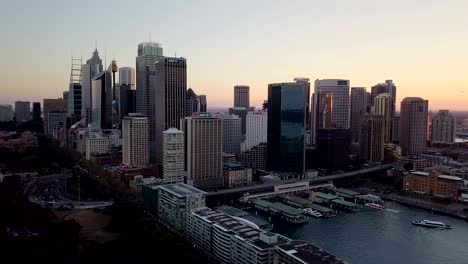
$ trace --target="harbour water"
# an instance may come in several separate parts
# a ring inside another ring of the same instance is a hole
[[[401,263],[424,264],[468,264],[468,222],[445,216],[437,215],[425,210],[408,207],[392,202],[385,202],[387,210],[383,211],[365,207],[362,211],[355,213],[340,213],[337,217],[326,219],[311,219],[308,224],[297,226],[278,221],[274,221],[274,231],[294,239],[306,240],[353,264],[388,264]],[[421,219],[440,221],[453,226],[450,230],[431,229],[412,225],[411,220]]]

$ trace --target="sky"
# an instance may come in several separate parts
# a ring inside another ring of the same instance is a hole
[[[209,0],[132,1],[122,0],[104,1],[1,0],[0,19],[0,79],[0,103],[12,104],[15,100],[41,101],[45,98],[59,98],[68,87],[71,65],[71,56],[82,57],[84,61],[90,57],[96,42],[101,58],[109,63],[115,57],[119,66],[134,67],[138,43],[149,40],[161,43],[166,56],[181,56],[188,60],[188,85],[198,94],[206,94],[209,107],[227,107],[233,105],[233,85],[246,84],[251,86],[251,104],[258,106],[266,99],[268,83],[292,81],[294,77],[306,77],[312,79],[349,79],[352,87],[370,87],[391,78],[397,84],[397,106],[404,97],[418,96],[428,100],[430,109],[468,110],[468,0],[391,0],[243,0],[231,1]]]

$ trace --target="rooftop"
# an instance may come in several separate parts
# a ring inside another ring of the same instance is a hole
[[[270,204],[270,208],[276,209],[286,213],[290,215],[302,215],[302,211],[289,206],[283,204],[278,202],[277,202]]]
[[[170,128],[163,132],[165,134],[183,134],[184,132],[179,130],[176,128],[170,127],[172,128]]]
[[[429,173],[428,172],[416,171],[411,171],[411,173],[410,171],[411,175],[422,176],[429,176]]]
[[[444,175],[439,175],[438,178],[441,179],[449,180],[458,181],[462,181],[462,178],[454,176]]]
[[[333,195],[320,192],[313,192],[310,194],[326,200],[333,200],[338,198],[337,196]]]
[[[360,195],[360,193],[350,190],[347,189],[337,188],[335,191],[339,193],[348,194],[346,195],[355,196]]]
[[[279,245],[276,247],[286,254],[302,263],[309,263],[332,264],[342,264],[347,262],[340,259],[326,251],[315,246],[307,242],[303,241],[291,241],[290,243]]]
[[[249,215],[249,213],[241,210],[237,208],[229,206],[219,206],[221,207],[217,207],[216,209],[232,216],[241,217]]]
[[[344,200],[338,199],[334,199],[332,202],[342,205],[350,207],[354,207],[357,206],[357,205],[351,202],[346,201]]]
[[[206,192],[203,192],[203,191],[183,183],[178,183],[174,184],[160,185],[159,188],[166,191],[171,193],[177,196],[182,197],[188,196],[194,194],[202,194]]]

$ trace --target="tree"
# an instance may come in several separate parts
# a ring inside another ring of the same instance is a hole
[[[405,164],[404,163],[403,168],[408,172],[414,169],[414,164],[411,162],[409,162]]]

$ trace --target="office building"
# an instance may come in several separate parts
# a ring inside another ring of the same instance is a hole
[[[59,138],[60,133],[62,129],[66,129],[66,122],[67,112],[58,110],[48,111],[47,126],[47,130],[50,136],[54,139],[58,140]]]
[[[64,100],[65,109],[66,107],[65,111],[68,111],[68,103],[69,91],[67,90],[68,91],[63,91],[62,95],[62,99]]]
[[[379,162],[383,161],[384,157],[384,137],[385,133],[384,128],[385,128],[384,121],[385,117],[381,115],[375,114],[368,114],[363,116],[361,123],[361,127],[360,138],[359,142],[361,151],[360,152],[360,156],[362,160],[373,162]]]
[[[71,116],[81,119],[82,115],[82,89],[81,84],[77,83],[70,83],[69,87],[67,104],[68,102],[68,114]]]
[[[134,68],[128,67],[123,67],[119,68],[119,84],[121,84],[130,85],[129,89],[134,90],[135,90],[136,78],[136,73]]]
[[[155,130],[156,152],[155,154],[157,165],[162,165],[162,140],[163,132],[171,127],[179,129],[180,127],[180,120],[185,117],[186,111],[185,112],[187,87],[187,70],[186,59],[182,58],[160,57],[155,65],[156,107],[156,125]]]
[[[67,111],[67,106],[65,100],[61,98],[57,98],[59,99],[44,99],[43,102],[43,114],[44,132],[47,136],[48,135],[50,134],[48,130],[48,120],[49,112],[54,111]]]
[[[190,88],[187,90],[186,97],[186,108],[185,106],[186,112],[185,116],[192,116],[193,112],[194,113],[200,112],[200,100],[199,98],[193,90],[194,89]]]
[[[91,58],[87,60],[87,62],[81,66],[81,75],[82,97],[82,114],[85,119],[87,124],[92,122],[92,81],[97,75],[103,71],[102,61],[99,56],[97,48],[93,53]]]
[[[110,149],[109,145],[109,138],[102,135],[102,130],[98,127],[93,124],[91,124],[87,129],[86,135],[84,139],[85,141],[85,155],[86,159],[91,160],[92,158],[100,156],[100,155],[109,153]]]
[[[400,136],[400,116],[394,116],[392,120],[392,141],[396,143],[399,142]]]
[[[136,90],[132,89],[132,85],[130,84],[119,84],[119,108],[120,120],[121,120],[126,116],[127,116],[131,113],[135,113],[136,111]]]
[[[103,129],[108,129],[112,128],[112,81],[111,72],[106,70],[98,74],[92,81],[92,123],[99,127]]]
[[[186,161],[187,183],[197,188],[215,188],[222,187],[224,183],[223,176],[222,149],[223,142],[222,123],[222,119],[211,115],[207,113],[203,113],[198,116],[186,117],[184,120],[183,129],[185,133],[186,147]]]
[[[225,187],[229,188],[233,188],[245,186],[253,184],[252,183],[252,169],[250,168],[246,168],[242,165],[239,163],[224,163],[223,174]]]
[[[206,95],[201,95],[197,96],[198,98],[199,104],[200,104],[199,108],[199,112],[207,112],[207,99]]]
[[[382,93],[378,95],[377,95],[374,100],[374,113],[383,116],[384,120],[384,139],[386,143],[392,142],[392,128],[394,113],[395,113],[394,106],[393,98],[390,94],[386,93]]]
[[[250,87],[246,85],[238,85],[234,86],[234,107],[246,107],[246,108],[250,107],[250,102],[249,91]]]
[[[238,116],[234,115],[222,115],[223,123],[223,152],[232,154],[239,155],[241,151],[241,143],[242,139],[241,128],[241,120]]]
[[[32,115],[33,121],[41,121],[41,106],[40,102],[33,102],[33,106]]]
[[[16,101],[15,104],[15,116],[16,122],[20,123],[21,122],[27,122],[31,120],[31,113],[30,106],[30,102],[26,101]]]
[[[128,116],[124,117],[122,124],[122,155],[123,159],[122,163],[127,166],[132,167],[146,167],[149,163],[149,125],[148,118],[140,114],[132,113]]]
[[[427,141],[428,123],[428,101],[417,97],[406,97],[401,103],[400,126],[400,144],[403,156],[411,156],[420,154],[425,150]]]
[[[229,108],[229,114],[238,116],[241,120],[241,131],[242,135],[245,135],[246,131],[246,122],[247,114],[252,111],[254,111],[254,107],[232,107],[234,108]]]
[[[157,186],[157,213],[159,221],[162,224],[172,231],[182,235],[186,234],[187,222],[190,218],[190,214],[198,209],[205,207],[205,199],[206,193],[189,185],[181,183],[174,184],[166,184]]]
[[[0,105],[0,122],[8,122],[13,120],[14,116],[14,111],[12,106],[10,105]]]
[[[314,159],[315,163],[317,164],[316,168],[320,168],[325,170],[327,174],[331,174],[337,170],[342,170],[347,168],[350,162],[350,147],[351,137],[349,129],[342,129],[330,128],[328,129],[319,129],[317,132],[317,151],[318,155]]]
[[[464,187],[463,179],[459,177],[455,176],[443,175],[439,172],[434,170],[430,172],[415,171],[411,171],[408,175],[403,178],[403,191],[409,193],[413,193],[422,195],[426,195],[441,199],[459,200],[461,192],[460,188]]]
[[[371,88],[371,96],[370,100],[371,102],[371,106],[374,107],[375,102],[375,98],[380,94],[385,93],[389,94],[393,99],[393,103],[394,103],[393,109],[395,110],[396,98],[396,86],[393,82],[392,80],[386,80],[385,83],[381,83],[376,85]],[[394,116],[396,112],[393,112],[392,116]]]
[[[267,143],[267,135],[268,129],[267,125],[268,121],[268,115],[267,111],[260,110],[262,111],[251,111],[247,113],[246,120],[246,128],[245,141],[242,143],[241,148],[242,151],[246,151],[250,149],[255,146],[259,145],[261,143]]]
[[[163,163],[163,178],[165,183],[183,183],[185,175],[184,162],[185,157],[184,148],[184,132],[181,131],[175,128],[170,128],[163,132],[163,155],[162,159]]]
[[[309,106],[309,93],[310,85],[308,81],[299,80],[289,83],[283,83],[269,84],[268,89],[268,119],[267,123],[268,129],[267,152],[268,150],[267,166],[268,170],[282,172],[289,172],[299,176],[305,174],[305,136],[308,122]]]
[[[351,114],[350,118],[351,132],[351,136],[352,142],[359,142],[359,134],[362,117],[367,111],[368,100],[367,97],[367,93],[365,88],[357,87],[353,87],[351,90]]]
[[[239,160],[243,166],[244,165],[247,168],[251,168],[254,170],[266,170],[267,168],[267,143],[260,143],[259,145],[255,146],[248,150],[241,152],[240,157],[239,155]]]
[[[350,129],[349,121],[350,117],[349,110],[349,86],[349,80],[326,79],[324,80],[315,80],[315,87],[313,107],[314,107],[312,112],[315,129],[313,131],[324,128]]]
[[[451,143],[455,142],[456,126],[456,122],[455,117],[451,114],[449,110],[441,110],[432,118],[431,127],[431,142],[436,142]]]
[[[138,45],[138,55],[136,58],[136,112],[141,113],[148,117],[149,123],[150,159],[151,161],[155,161],[156,147],[155,143],[156,129],[156,85],[155,81],[156,69],[156,61],[163,56],[163,49],[161,44],[153,42],[143,42]]]

